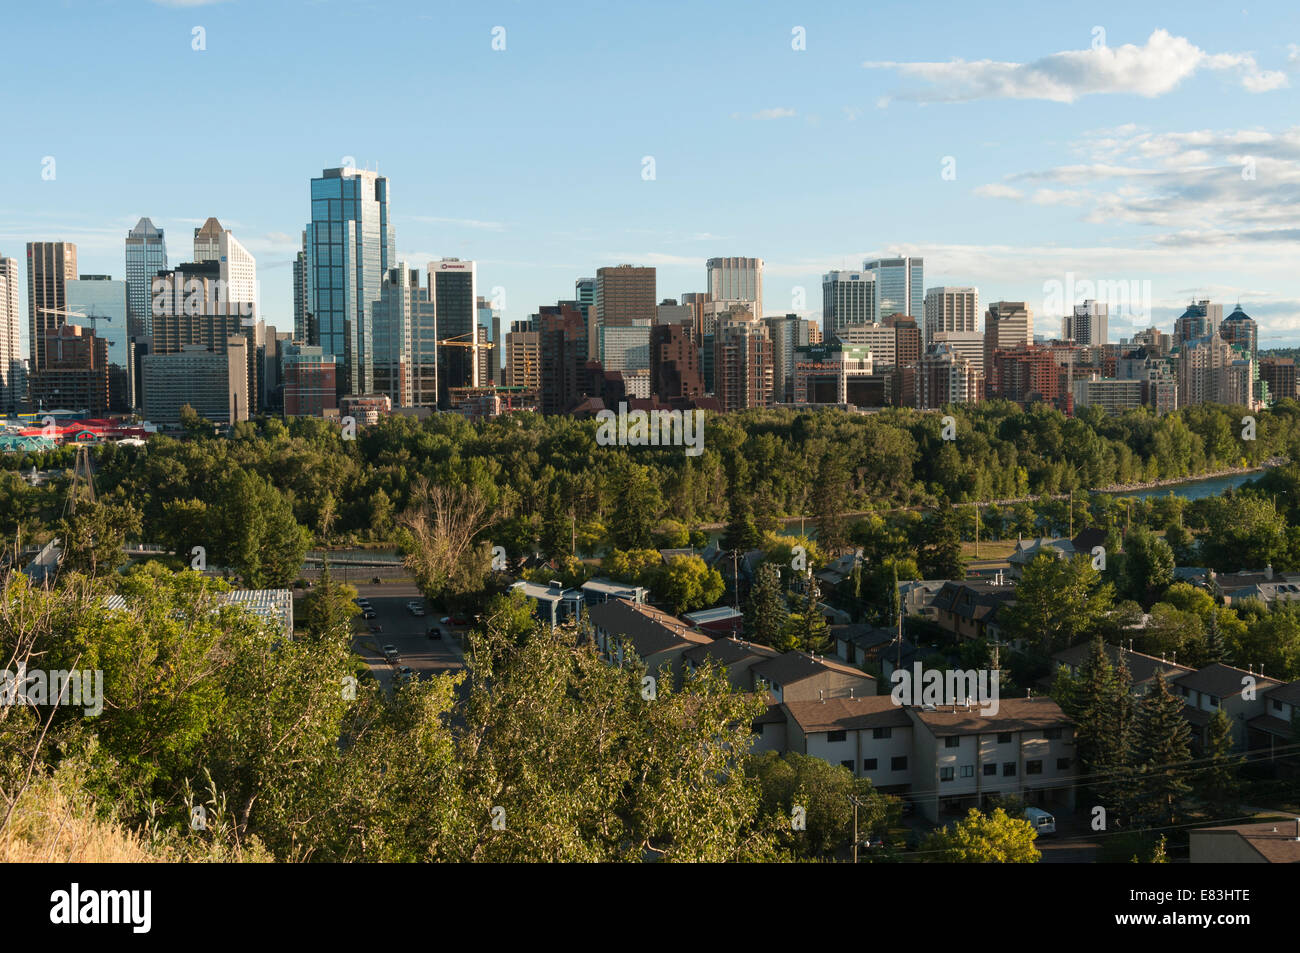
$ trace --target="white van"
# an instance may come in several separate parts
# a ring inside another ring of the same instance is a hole
[[[1024,814],[1025,818],[1031,823],[1039,836],[1055,833],[1055,820],[1053,815],[1039,808],[1033,807],[1026,807]]]

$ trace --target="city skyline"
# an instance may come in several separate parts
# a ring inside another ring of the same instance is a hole
[[[180,8],[156,4],[118,11],[87,5],[77,23],[58,25],[69,65],[33,100],[18,96],[2,180],[14,185],[0,200],[0,253],[20,260],[27,241],[76,242],[81,272],[125,278],[121,238],[143,216],[171,235],[187,235],[214,213],[258,260],[264,319],[281,329],[293,326],[292,266],[306,214],[305,181],[349,159],[390,179],[397,259],[418,266],[450,256],[478,262],[480,289],[504,289],[503,327],[570,293],[574,279],[623,262],[657,267],[659,299],[704,289],[704,261],[743,254],[764,259],[765,313],[817,318],[822,274],[895,255],[926,258],[925,287],[976,285],[983,300],[1025,300],[1049,323],[1062,316],[1040,308],[1048,281],[1151,281],[1151,324],[1167,328],[1193,298],[1243,304],[1261,322],[1261,347],[1300,343],[1300,296],[1292,272],[1300,132],[1277,117],[1294,98],[1298,35],[1280,4],[1232,17],[1183,10],[1158,20],[1116,4],[1101,4],[1084,19],[1050,10],[1032,34],[1002,11],[944,11],[952,26],[941,35],[909,28],[897,5],[887,5],[871,42],[853,38],[866,13],[816,14],[724,4],[683,17],[590,9],[563,21],[525,10],[486,15],[457,9],[431,23],[415,5],[394,5],[384,22],[409,27],[383,55],[403,66],[398,102],[413,88],[465,87],[439,109],[473,141],[500,141],[503,147],[426,152],[432,133],[380,126],[378,91],[397,69],[365,50],[375,86],[303,76],[309,55],[342,55],[352,30],[321,36],[294,28],[308,6],[212,4]],[[149,164],[114,154],[113,142],[136,142],[128,128],[113,127],[112,93],[83,65],[105,41],[152,56],[161,69],[194,74],[195,143],[213,128],[256,145],[258,162],[231,162],[228,150],[197,149],[185,134],[154,143]],[[644,121],[613,127],[589,148],[552,155],[519,144],[544,130],[572,127],[574,102],[593,114],[628,96]],[[742,91],[701,99],[723,23],[732,42],[722,55]],[[311,111],[340,98],[350,107],[300,129],[283,123],[282,102]],[[721,127],[752,146],[744,152],[682,145]],[[52,28],[36,11],[18,10],[14,33],[39,38]],[[446,55],[412,68],[413,55],[435,35],[449,38]],[[9,67],[21,76],[43,47],[36,41],[13,51]],[[83,114],[75,134],[55,120],[59,102]],[[583,71],[551,69],[575,48],[584,51]],[[1112,341],[1141,330],[1111,313]],[[338,22],[362,24],[367,12],[343,8]],[[585,74],[603,70],[618,77],[604,89]],[[666,76],[656,51],[686,65]],[[95,165],[87,164],[86,139],[96,140]]]

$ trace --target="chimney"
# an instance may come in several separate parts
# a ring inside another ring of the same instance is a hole
[[[1266,580],[1273,580],[1273,568],[1270,562],[1265,568],[1264,574]]]
[[[824,704],[825,700],[825,689],[819,689],[819,699],[820,703]]]

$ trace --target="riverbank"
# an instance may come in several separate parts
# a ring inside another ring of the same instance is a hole
[[[1265,461],[1259,465],[1251,467],[1232,467],[1186,477],[1164,479],[1151,482],[1126,484],[1116,484],[1087,491],[1111,494],[1120,494],[1146,491],[1221,478],[1262,472],[1289,463],[1288,458],[1276,457]]]

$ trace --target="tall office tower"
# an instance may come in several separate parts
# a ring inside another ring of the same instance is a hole
[[[767,326],[773,349],[773,400],[779,403],[788,403],[794,401],[794,393],[796,348],[809,346],[810,342],[808,333],[809,323],[792,313],[783,316],[763,318],[763,323]]]
[[[534,330],[528,330],[528,322],[515,322],[516,329],[506,334],[506,372],[505,385],[511,387],[534,388],[540,390],[542,381],[541,366],[540,333]]]
[[[597,281],[596,277],[584,277],[575,280],[575,299],[581,308],[592,307],[596,306]]]
[[[895,335],[895,366],[900,367],[916,363],[920,358],[924,350],[922,343],[922,332],[913,316],[895,314],[886,319],[885,325],[894,329]]]
[[[1219,326],[1219,332],[1225,341],[1242,350],[1253,359],[1258,359],[1258,325],[1241,307],[1239,302],[1234,310]]]
[[[566,413],[579,403],[587,393],[584,385],[588,348],[586,315],[570,303],[563,302],[553,306],[542,306],[532,322],[539,335],[541,351],[541,404],[544,415]]]
[[[700,364],[700,352],[694,337],[694,329],[690,323],[660,323],[651,329],[650,358],[651,393],[663,402],[691,401],[704,394],[704,384]]]
[[[231,340],[237,338],[246,341],[240,352],[248,362],[246,387],[242,393],[245,401],[252,400],[252,404],[244,403],[241,410],[247,415],[254,413],[260,388],[261,371],[255,358],[260,326],[244,315],[248,303],[226,298],[219,261],[206,261],[199,263],[183,263],[154,277],[152,282],[150,353],[160,355],[177,354],[188,346],[198,346],[217,353],[225,353]],[[148,385],[146,366],[141,362],[141,394]],[[184,366],[155,364],[155,368],[171,367]]]
[[[656,269],[652,267],[640,267],[627,264],[614,267],[598,268],[596,282],[596,329],[604,327],[630,326],[637,320],[653,322],[657,314],[656,279]]]
[[[875,320],[882,320],[891,314],[900,313],[915,316],[924,314],[923,258],[910,256],[872,260],[864,262],[863,271],[872,274],[875,280]]]
[[[983,369],[986,375],[990,374],[995,362],[994,355],[997,350],[1012,350],[1033,344],[1034,337],[1032,308],[1024,301],[999,301],[989,304],[985,317]]]
[[[303,248],[297,252],[293,265],[293,318],[294,322],[292,340],[302,343],[310,342],[311,335],[308,317],[309,310],[307,270],[306,231],[302,235]]]
[[[974,287],[953,287],[943,286],[928,289],[925,293],[922,329],[926,346],[933,342],[935,331],[976,332],[979,313],[979,302],[978,289]]]
[[[284,416],[322,416],[326,410],[337,409],[337,400],[335,376],[335,360],[333,356],[324,355],[320,347],[291,342],[283,348]]]
[[[476,263],[455,258],[445,258],[427,265],[430,296],[435,305],[437,336],[437,368],[438,406],[443,409],[450,409],[449,389],[455,387],[481,387],[480,372],[476,279]]]
[[[752,320],[744,313],[733,313],[731,317],[720,318],[714,342],[715,355],[714,359],[715,395],[719,398],[724,412],[753,408],[767,408],[772,406],[774,385],[773,346],[766,327],[761,321]]]
[[[917,373],[916,406],[921,409],[938,409],[948,404],[977,402],[982,396],[982,377],[967,358],[954,349],[949,343],[940,341],[933,344],[919,362]]]
[[[1074,305],[1071,314],[1065,316],[1062,327],[1063,337],[1085,347],[1101,347],[1106,344],[1108,335],[1108,305],[1089,299],[1080,304]]]
[[[231,301],[247,303],[252,306],[243,313],[256,321],[258,300],[255,258],[236,240],[229,229],[223,229],[216,217],[209,217],[204,225],[194,231],[194,262],[216,261],[219,265],[219,278],[225,293]]]
[[[308,306],[318,332],[312,342],[339,359],[336,381],[340,394],[367,394],[373,392],[372,335],[373,305],[379,298],[382,278],[395,261],[395,233],[389,217],[390,181],[375,172],[350,168],[324,169],[321,176],[311,180],[311,221],[306,230]]]
[[[137,404],[134,389],[134,348],[128,334],[128,284],[124,281],[113,281],[106,275],[82,275],[79,279],[67,281],[65,285],[69,312],[79,312],[86,317],[67,315],[65,322],[92,330],[105,341],[109,376],[108,410],[128,413]]]
[[[168,268],[164,231],[154,226],[149,218],[143,216],[128,233],[125,240],[125,273],[128,291],[128,324],[127,333],[130,338],[150,335],[152,331],[151,321],[152,279],[159,272]]]
[[[501,334],[502,315],[500,309],[494,308],[490,299],[480,296],[477,299],[477,313],[480,341],[490,343],[492,347],[481,347],[479,355],[480,367],[480,379],[483,385],[499,385],[503,383],[501,365],[504,349]]]
[[[708,290],[712,301],[743,305],[756,319],[761,320],[763,316],[763,297],[762,292],[763,260],[758,258],[724,257],[708,259],[706,263]]]
[[[414,309],[420,301],[428,302],[428,290],[420,288],[420,273],[418,269],[409,269],[404,261],[385,274],[380,291],[380,298],[373,310],[373,340],[372,363],[374,371],[374,393],[389,396],[393,407],[414,406],[413,372],[413,345]],[[433,347],[434,367],[436,374],[436,347]],[[436,380],[433,391],[436,396]]]
[[[62,315],[54,312],[66,311],[65,282],[77,278],[77,251],[75,243],[29,242],[27,246],[27,271],[30,359],[29,370],[33,374],[45,367],[45,349],[47,333],[67,323]]]
[[[144,386],[143,413],[154,424],[179,425],[181,408],[188,403],[202,418],[221,424],[230,424],[250,418],[247,368],[250,362],[248,339],[240,335],[229,340],[223,349],[215,350],[197,345],[186,345],[178,352],[166,354],[149,354],[142,358]]]
[[[17,259],[0,256],[0,414],[15,414],[25,402],[26,377],[23,358],[21,352]]]
[[[823,296],[822,313],[822,325],[823,339],[828,341],[845,327],[874,324],[879,322],[875,306],[875,275],[863,271],[833,270],[823,276],[822,283]]]

